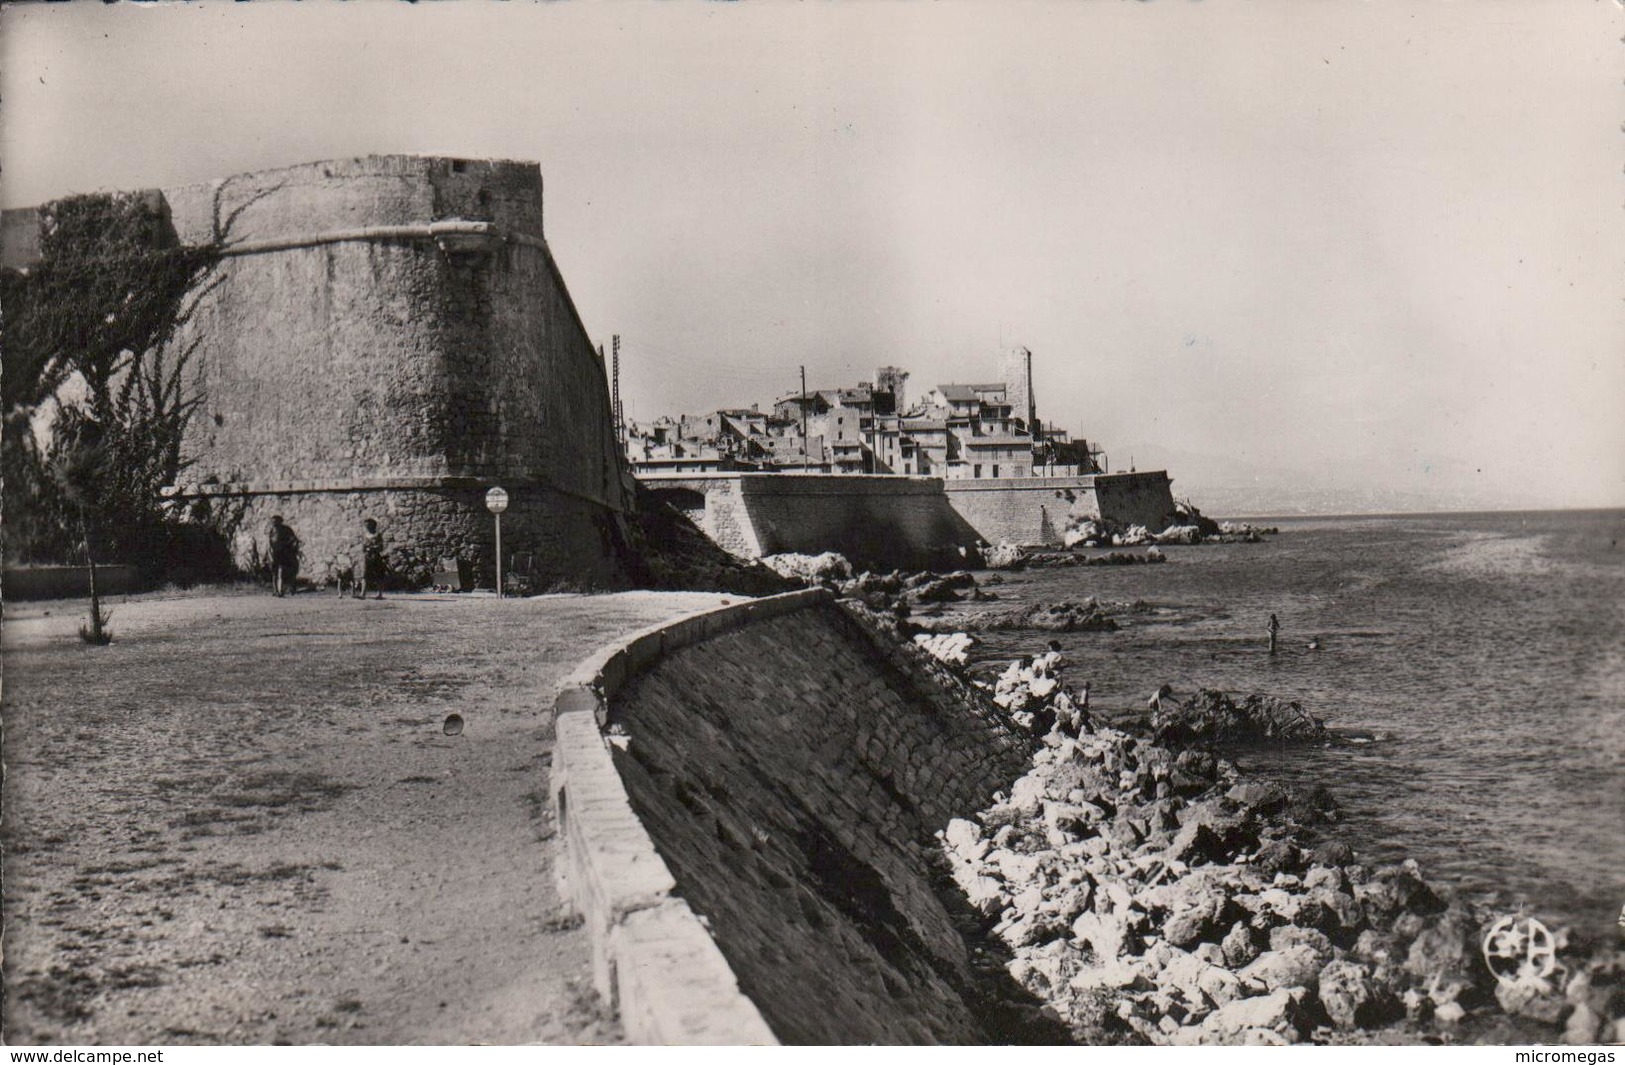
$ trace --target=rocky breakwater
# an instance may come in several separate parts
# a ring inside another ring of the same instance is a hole
[[[1557,960],[1544,972],[1526,963],[1496,977],[1485,961],[1486,916],[1423,876],[1413,862],[1375,867],[1355,860],[1348,847],[1325,834],[1336,808],[1325,791],[1302,796],[1242,777],[1236,767],[1194,742],[1217,738],[1329,741],[1325,727],[1293,704],[1263,698],[1236,701],[1207,691],[1181,704],[1165,697],[1147,735],[1095,725],[1059,679],[1061,659],[1052,654],[1016,664],[993,684],[995,699],[1045,734],[1029,772],[973,818],[954,819],[940,837],[956,881],[1013,953],[1008,969],[1018,982],[1050,1005],[1079,1038],[1180,1045],[1447,1040],[1600,1042],[1625,1036],[1622,954],[1616,948]],[[941,634],[920,644],[951,663],[963,657],[962,638]]]
[[[1223,744],[1278,740],[1305,742],[1331,742],[1336,739],[1320,719],[1313,717],[1298,703],[1256,693],[1237,699],[1227,693],[1202,689],[1186,700],[1159,698],[1149,723],[1152,740],[1162,745]]]
[[[1277,534],[1279,530],[1273,527],[1256,527],[1245,523],[1217,522],[1205,516],[1190,502],[1179,502],[1168,524],[1160,532],[1141,525],[1127,525],[1103,519],[1081,518],[1070,524],[1063,534],[1063,542],[1066,547],[1120,547],[1152,544],[1261,543],[1264,536]]]
[[[1064,601],[1001,609],[962,611],[942,616],[915,616],[910,619],[912,627],[928,632],[948,633],[957,632],[985,632],[1007,630],[1032,630],[1048,632],[1113,632],[1119,628],[1109,609],[1094,598],[1080,601]]]
[[[1018,607],[960,610],[945,614],[940,609],[949,604],[990,602],[1000,598],[991,588],[1005,579],[998,572],[979,578],[965,569],[942,574],[930,571],[853,574],[851,565],[839,554],[827,553],[815,556],[788,554],[765,557],[762,564],[786,579],[827,590],[905,623],[914,630],[945,633],[968,631],[1031,630],[1050,632],[1110,632],[1118,629],[1113,613],[1143,609],[1143,604],[1105,604],[1094,598],[1039,603]],[[1138,555],[1115,553],[1094,558],[1065,552],[1036,553],[1003,559],[1006,568],[1022,565],[1099,565],[1156,563],[1165,559],[1154,550]]]
[[[866,571],[856,575],[847,559],[838,553],[828,552],[818,555],[784,554],[765,557],[761,562],[778,575],[811,587],[823,587],[840,596],[860,601],[872,609],[895,612],[911,606],[997,599],[997,595],[984,589],[970,572],[963,570],[941,573],[930,571],[875,573]]]
[[[1017,563],[1005,566],[988,566],[992,568],[1024,569],[1029,568],[1055,568],[1085,566],[1093,567],[1150,564],[1159,564],[1167,561],[1166,557],[1157,547],[1153,546],[1141,553],[1114,551],[1101,555],[1090,555],[1072,551],[1027,551],[1022,553]]]

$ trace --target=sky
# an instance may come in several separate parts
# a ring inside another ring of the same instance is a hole
[[[1114,468],[1168,466],[1178,494],[1266,511],[1625,505],[1625,211],[1621,211],[1623,11],[1618,0],[1314,3],[1299,0],[889,3],[397,2],[6,5],[0,12],[0,203],[20,207],[74,192],[181,184],[291,163],[385,152],[536,160],[545,175],[547,238],[594,340],[623,337],[622,395],[631,418],[764,403],[796,389],[802,365],[813,388],[855,383],[887,363],[909,368],[914,396],[940,382],[996,379],[1002,346],[1031,348],[1040,416],[1104,445]]]

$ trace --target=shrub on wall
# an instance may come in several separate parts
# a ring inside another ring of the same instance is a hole
[[[155,193],[77,195],[40,208],[40,256],[28,268],[0,270],[0,351],[0,402],[5,416],[0,435],[0,464],[3,468],[7,561],[77,563],[90,551],[101,561],[119,561],[162,572],[182,542],[207,554],[218,536],[200,537],[191,516],[167,511],[158,492],[188,465],[180,441],[200,401],[189,365],[198,344],[177,339],[211,285],[220,259],[219,246],[184,246],[176,239],[163,198]],[[218,533],[218,514],[206,522]]]

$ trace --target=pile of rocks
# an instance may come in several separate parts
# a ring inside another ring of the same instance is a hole
[[[921,572],[902,579],[901,594],[904,601],[914,604],[958,602],[967,599],[979,601],[997,598],[996,594],[986,592],[980,588],[974,576],[967,571],[958,571],[944,575],[939,575]]]
[[[1176,544],[1195,545],[1203,542],[1203,535],[1199,527],[1193,524],[1191,525],[1171,525],[1159,533],[1155,534],[1152,538],[1157,544]]]
[[[1307,713],[1300,704],[1257,693],[1237,699],[1227,693],[1201,689],[1188,699],[1161,698],[1149,723],[1154,742],[1172,745],[1243,743],[1282,739],[1304,742],[1330,742],[1333,738],[1323,722]]]
[[[1014,662],[992,681],[991,689],[994,702],[1006,710],[1017,725],[1033,732],[1044,733],[1056,728],[1075,735],[1093,727],[1083,706],[1060,684],[1059,675],[1062,659],[1060,651],[1051,652]],[[987,681],[975,681],[976,685],[987,688]]]
[[[935,635],[923,633],[914,637],[915,644],[938,660],[952,666],[963,667],[969,665],[969,652],[976,644],[975,638],[964,632],[956,632]]]
[[[1088,555],[1067,551],[1063,552],[1055,551],[1032,552],[1026,556],[1024,565],[1035,567],[1106,566],[1147,564],[1158,564],[1166,561],[1166,556],[1154,546],[1143,553],[1134,553],[1113,551],[1104,555]]]
[[[861,600],[874,609],[892,609],[901,604],[911,605],[993,600],[998,596],[981,588],[972,572],[963,570],[941,573],[931,571],[876,573],[866,571],[854,576],[849,561],[839,553],[827,552],[816,556],[788,553],[765,557],[761,562],[777,573],[811,587],[825,587],[841,596]]]
[[[1111,546],[1140,546],[1153,542],[1153,535],[1147,527],[1140,525],[1131,525],[1124,531],[1111,536],[1110,541]]]
[[[1082,566],[1091,565],[1126,565],[1163,562],[1167,559],[1155,548],[1145,553],[1112,552],[1108,555],[1094,556],[1078,553],[1070,549],[1081,544],[1090,547],[1106,546],[1112,544],[1111,533],[1100,533],[1086,543],[1078,527],[1067,531],[1064,542],[1067,550],[1049,550],[1033,547],[1023,547],[1006,541],[982,551],[982,567],[991,570],[1019,570],[1032,567]],[[1102,527],[1091,522],[1082,527],[1085,531],[1096,532]],[[1137,543],[1150,543],[1147,538]]]
[[[1572,1043],[1625,1037],[1625,964],[1607,952],[1550,980],[1498,987],[1480,951],[1484,921],[1465,903],[1424,880],[1413,862],[1374,868],[1355,861],[1345,844],[1316,840],[1330,813],[1329,795],[1298,798],[1276,786],[1243,780],[1236,768],[1205,749],[1164,745],[1113,728],[1093,728],[1085,713],[1056,714],[1054,706],[1077,707],[1059,680],[1061,659],[1043,655],[1007,670],[995,684],[995,699],[1046,733],[1029,772],[973,819],[955,819],[940,837],[957,883],[1012,952],[1011,975],[1055,1010],[1082,1040],[1125,1039],[1167,1044],[1359,1041],[1363,1030],[1401,1025],[1378,1039],[1419,1035],[1435,1027],[1454,1033],[1468,1017],[1494,1008],[1557,1026]]]
[[[1145,525],[1122,525],[1102,519],[1077,519],[1063,533],[1063,542],[1067,548],[1079,546],[1094,548],[1136,546],[1153,543],[1194,545],[1209,542],[1219,543],[1260,542],[1263,535],[1277,533],[1277,529],[1216,522],[1205,516],[1193,505],[1186,501],[1177,502],[1174,513],[1165,519],[1166,523],[1159,532]]]
[[[936,635],[920,634],[914,637],[915,644],[938,660],[956,668],[977,687],[989,693],[994,702],[1006,711],[1019,726],[1031,732],[1042,733],[1058,728],[1069,735],[1092,730],[1093,726],[1086,709],[1086,699],[1079,701],[1059,681],[1064,658],[1058,649],[1013,661],[1003,672],[990,678],[969,676],[965,668],[969,662],[969,650],[978,644],[974,637],[963,631]]]
[[[1064,601],[1001,609],[958,612],[948,617],[912,617],[912,623],[922,630],[941,632],[954,631],[981,632],[1019,629],[1052,632],[1109,632],[1118,630],[1118,624],[1111,615],[1108,608],[1092,597],[1082,601]]]
[[[1025,565],[1026,553],[1022,547],[1009,541],[1002,541],[997,545],[984,549],[982,561],[983,567],[990,570],[1021,569]]]
[[[997,597],[980,589],[983,585],[997,583],[1001,578],[994,574],[980,584],[968,570],[960,569],[946,572],[933,570],[881,573],[866,571],[854,575],[852,564],[838,552],[827,552],[817,555],[786,553],[761,558],[761,567],[788,580],[812,586],[822,586],[849,597],[866,599],[878,593],[905,597],[916,602],[948,602],[963,599],[989,599]],[[1003,542],[969,561],[990,570],[1021,570],[1029,567],[1038,568],[1154,564],[1166,562],[1166,556],[1154,546],[1144,552],[1110,552],[1099,556],[1067,551],[1049,551],[1026,549]]]
[[[1276,527],[1253,526],[1247,523],[1221,522],[1217,533],[1209,537],[1210,541],[1220,543],[1260,543],[1265,535],[1277,535],[1280,530]]]
[[[816,555],[793,553],[784,553],[762,557],[762,564],[787,579],[803,581],[811,586],[827,581],[840,581],[852,578],[852,567],[845,557],[835,552],[826,552]]]
[[[1152,544],[1200,544],[1209,536],[1196,524],[1171,523],[1160,532],[1154,532],[1144,525],[1131,525],[1125,528],[1117,528],[1098,521],[1088,521],[1066,533],[1064,539],[1066,546],[1103,547],[1128,547]]]

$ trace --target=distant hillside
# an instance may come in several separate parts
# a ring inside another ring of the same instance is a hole
[[[1369,471],[1343,471],[1253,463],[1240,459],[1152,446],[1114,451],[1114,456],[1132,456],[1136,469],[1166,469],[1173,480],[1174,498],[1192,500],[1204,513],[1219,519],[1257,515],[1295,515],[1489,510],[1557,504],[1487,487],[1476,492],[1428,488],[1425,477],[1415,475],[1385,483]],[[1113,469],[1125,468],[1114,461]]]

